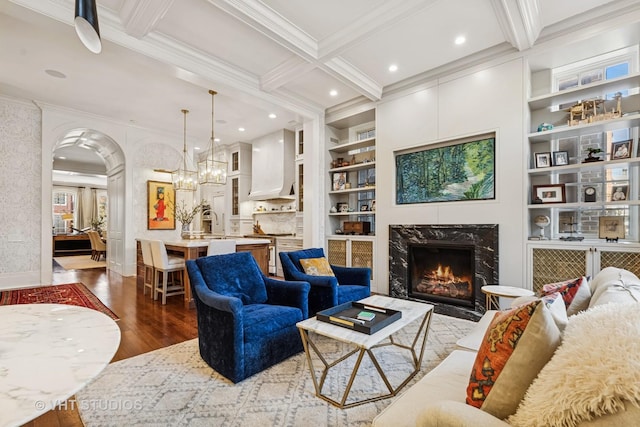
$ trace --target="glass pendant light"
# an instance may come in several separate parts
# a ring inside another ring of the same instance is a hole
[[[206,154],[206,158],[198,163],[198,177],[200,185],[222,185],[226,184],[227,176],[227,162],[217,160],[215,156],[214,118],[214,96],[218,93],[212,90],[208,90],[211,95],[212,104],[211,113],[211,135],[208,150]]]
[[[178,167],[179,168],[171,173],[172,181],[175,191],[195,191],[197,187],[197,172],[193,166],[193,161],[187,156],[186,123],[186,116],[190,110],[183,109],[181,110],[184,115],[184,139],[182,165]]]

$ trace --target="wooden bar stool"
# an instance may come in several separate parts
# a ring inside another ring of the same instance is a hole
[[[185,270],[185,260],[182,258],[168,255],[163,241],[159,240],[150,240],[154,268],[156,272],[154,284],[154,300],[158,298],[158,293],[162,293],[162,305],[166,304],[166,296],[180,295],[185,293],[185,282],[184,278]],[[179,273],[179,285],[175,279],[175,273]],[[173,272],[173,279],[169,282],[169,277]],[[162,276],[162,282],[160,285],[160,276]]]

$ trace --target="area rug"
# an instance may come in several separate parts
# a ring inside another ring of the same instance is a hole
[[[55,261],[66,270],[79,269],[102,268],[106,267],[106,261],[96,261],[91,259],[91,255],[79,255],[75,256],[59,257],[54,257]]]
[[[282,426],[370,426],[374,417],[395,398],[386,399],[343,410],[339,409],[316,397],[305,356],[301,353],[237,384],[232,383],[214,371],[200,358],[197,338],[175,345],[110,364],[92,383],[76,394],[82,420],[86,427],[113,426]],[[455,341],[465,335],[475,326],[474,322],[435,314],[432,321],[421,372],[407,386],[413,384],[434,367],[455,348]],[[388,345],[374,350],[391,383],[395,386],[410,372],[410,353]],[[365,355],[348,401],[387,391],[369,358]],[[340,398],[339,390],[344,390],[353,366],[355,356],[338,365],[337,371],[326,379],[325,390],[331,397]],[[321,349],[332,361],[345,352],[347,346],[329,338],[317,337]],[[415,334],[417,321],[394,336],[406,345]],[[319,361],[314,359],[314,367],[319,366]],[[83,402],[97,403],[83,406]]]
[[[11,290],[0,292],[0,305],[40,303],[49,303],[75,305],[90,308],[101,312],[116,320],[120,319],[106,306],[82,283],[67,284],[47,286]]]

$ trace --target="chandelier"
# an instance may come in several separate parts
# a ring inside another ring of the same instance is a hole
[[[212,105],[211,112],[211,134],[208,151],[207,151],[205,160],[198,162],[198,179],[200,184],[205,185],[222,185],[226,184],[227,174],[227,162],[216,160],[215,155],[214,121],[214,96],[218,93],[212,90],[208,90],[211,95]]]
[[[182,166],[171,172],[172,183],[176,191],[195,191],[197,187],[197,172],[193,166],[192,160],[188,157],[187,153],[186,130],[186,116],[189,110],[185,109],[181,110],[184,115],[184,140],[183,151]]]

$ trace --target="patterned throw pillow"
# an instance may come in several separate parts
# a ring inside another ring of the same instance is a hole
[[[591,294],[587,278],[583,276],[578,278],[544,285],[542,288],[542,294],[543,296],[552,294],[558,292],[562,297],[569,316],[577,313],[588,308]]]
[[[300,263],[303,268],[304,272],[309,275],[318,276],[335,276],[328,261],[324,256],[320,258],[314,258],[300,259]]]
[[[545,303],[539,299],[506,311],[497,312],[486,333],[477,354],[468,385],[466,402],[470,405],[477,407],[503,420],[515,412],[528,387],[553,354],[560,342],[561,333]]]

